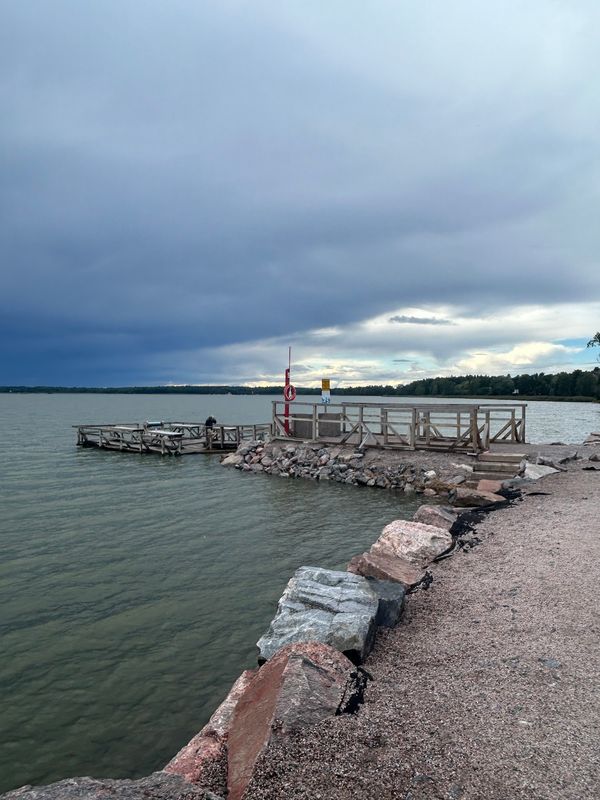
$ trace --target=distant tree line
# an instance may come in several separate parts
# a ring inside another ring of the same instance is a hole
[[[353,387],[336,387],[333,391],[333,396],[408,396],[469,397],[501,397],[514,396],[565,399],[600,400],[600,367],[588,371],[577,370],[552,374],[540,373],[511,376],[470,375],[432,378],[415,381],[405,385],[373,385]],[[234,385],[204,386],[183,385],[177,386],[91,387],[29,386],[0,386],[0,392],[45,393],[162,394],[186,394],[197,395],[220,394],[243,395],[282,395],[284,386],[253,387]],[[298,395],[320,395],[320,388],[310,387],[298,387]]]
[[[561,372],[552,374],[540,373],[518,375],[513,377],[506,375],[501,376],[471,375],[426,379],[417,381],[398,387],[397,394],[405,396],[443,396],[447,397],[472,396],[480,397],[491,396],[506,396],[515,394],[532,397],[600,399],[600,367],[589,371],[575,370],[571,372]]]

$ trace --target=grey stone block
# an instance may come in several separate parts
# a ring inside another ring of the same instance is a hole
[[[386,585],[385,581],[372,581],[358,575],[315,567],[300,567],[290,580],[279,602],[277,612],[268,630],[258,641],[259,661],[267,660],[284,645],[300,641],[314,641],[331,645],[348,656],[356,663],[363,661],[372,648],[377,624],[394,625],[400,616],[404,597],[402,587]]]

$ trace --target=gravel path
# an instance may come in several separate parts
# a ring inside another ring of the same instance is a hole
[[[580,471],[587,461],[536,483],[522,501],[492,514],[476,527],[481,544],[434,565],[434,582],[428,591],[412,594],[402,623],[394,630],[382,631],[366,666],[374,677],[359,716],[334,718],[270,750],[248,792],[246,800],[309,800],[390,799],[416,800],[472,798],[491,800],[600,798],[600,472]]]

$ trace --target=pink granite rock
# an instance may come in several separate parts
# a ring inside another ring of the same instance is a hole
[[[334,714],[341,703],[350,674],[354,668],[351,662],[339,652],[328,645],[312,642],[299,642],[284,647],[262,666],[247,688],[235,709],[228,741],[228,800],[241,800],[252,777],[256,762],[274,737],[281,737],[292,731],[318,722]]]
[[[237,704],[257,672],[257,669],[244,671],[237,679],[226,698],[215,711],[206,725],[173,758],[162,770],[172,774],[181,775],[185,780],[191,783],[200,783],[207,765],[220,759],[224,752],[234,712]]]
[[[452,537],[447,530],[434,526],[422,523],[403,520],[396,520],[386,526],[380,536],[371,548],[371,554],[375,554],[402,559],[419,567],[424,568],[439,555],[449,549],[452,545]]]
[[[378,553],[369,552],[353,557],[346,570],[355,574],[386,581],[390,581],[402,584],[408,590],[420,582],[425,574],[422,569],[404,559]]]
[[[477,492],[483,492],[497,494],[502,488],[502,481],[495,480],[489,479],[481,479],[477,485]]]
[[[492,505],[503,502],[505,502],[505,498],[497,494],[478,490],[458,487],[449,493],[449,500],[452,505],[464,507],[482,507]]]
[[[441,506],[433,505],[422,505],[417,510],[413,516],[414,521],[433,526],[442,528],[449,531],[457,517],[457,513],[444,510]]]

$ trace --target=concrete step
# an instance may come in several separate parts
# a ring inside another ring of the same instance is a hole
[[[495,472],[488,471],[490,472],[473,472],[469,477],[469,483],[473,483],[475,487],[480,480],[496,480],[503,481],[511,478],[515,476],[515,473],[511,474]]]
[[[478,461],[491,462],[520,463],[521,460],[525,458],[525,454],[510,454],[486,452],[479,455],[478,457]]]
[[[519,463],[486,462],[482,462],[478,461],[473,468],[480,472],[496,472],[515,475],[519,468]]]

